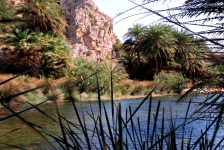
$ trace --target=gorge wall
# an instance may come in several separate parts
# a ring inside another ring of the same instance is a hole
[[[72,44],[73,54],[72,52],[73,57],[84,57],[93,60],[102,61],[107,57],[111,57],[112,48],[116,41],[116,36],[113,31],[113,22],[112,18],[101,12],[100,12],[98,8],[92,0],[61,0],[61,6],[64,11],[66,20],[68,24],[68,27],[66,31],[66,36]]]

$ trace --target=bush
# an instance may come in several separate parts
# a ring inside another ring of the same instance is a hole
[[[170,73],[164,72],[166,71],[161,71],[159,74],[154,76],[154,80],[153,82],[156,87],[157,85],[157,87],[155,91],[157,93],[168,93],[166,94],[173,93],[179,93],[186,87],[186,83],[188,79],[183,76],[182,73],[178,72]]]
[[[105,63],[89,61],[84,59],[77,58],[74,62],[75,67],[74,71],[77,83],[78,83],[78,87],[79,93],[86,92],[97,92],[96,75],[96,73],[98,78],[99,84],[99,86],[101,94],[110,94],[111,76],[112,73],[113,85],[115,94],[119,89],[120,80],[121,81],[127,77],[124,67],[118,64],[112,64],[109,62],[103,62]]]
[[[39,42],[41,42],[43,48],[43,52],[40,59],[41,65],[41,71],[43,76],[49,78],[59,78],[67,76],[69,76],[72,74],[71,70],[73,67],[70,56],[71,52],[71,49],[70,49],[66,40],[60,37],[54,37],[50,35],[40,35],[42,34],[38,35],[42,38]]]

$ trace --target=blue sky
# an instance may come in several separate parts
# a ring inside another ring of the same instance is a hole
[[[127,10],[135,6],[137,6],[127,0],[94,0],[95,4],[99,7],[99,10],[105,13],[111,17],[114,17],[114,31],[120,40],[122,41],[123,38],[122,38],[125,33],[127,32],[128,28],[132,27],[134,23],[141,23],[145,25],[152,23],[158,19],[158,17],[154,15],[154,16],[147,17],[141,18],[146,15],[140,15],[133,17],[127,18],[129,19],[123,19],[126,17],[135,14],[145,12],[139,8],[133,10],[123,14],[118,17],[115,17],[118,14]],[[169,5],[169,3],[156,3],[152,4],[153,3],[147,5],[147,7],[148,7],[155,10],[159,9],[163,9]],[[183,2],[183,0],[179,0],[179,1],[176,0],[175,3],[172,4],[172,6],[177,5],[181,5]],[[141,0],[136,0],[134,1],[140,4],[143,1]]]

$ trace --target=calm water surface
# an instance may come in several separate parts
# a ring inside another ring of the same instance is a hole
[[[28,128],[26,124],[25,124],[17,118],[13,117],[12,118],[6,119],[0,122],[0,128],[1,126],[0,135],[0,150],[5,149],[14,149],[5,144],[20,146],[30,149],[44,149],[44,145],[42,140]],[[155,115],[157,106],[159,101],[161,101],[160,109],[165,109],[165,115],[166,121],[165,128],[170,129],[170,117],[171,111],[174,122],[175,127],[176,126],[182,123],[185,116],[189,100],[185,100],[185,102],[177,104],[175,101],[180,97],[178,96],[172,96],[166,97],[153,98],[152,105],[152,116]],[[27,120],[27,121],[47,129],[51,131],[56,134],[61,134],[60,129],[58,125],[36,110],[32,109],[20,115]],[[141,118],[140,119],[141,129],[142,135],[147,134],[145,133],[147,126],[147,117],[149,105],[147,101],[141,106],[141,108],[136,114],[133,120],[137,121],[137,117]],[[141,102],[142,98],[138,99],[134,99],[120,100],[115,101],[116,105],[121,102],[122,111],[122,115],[125,119],[126,114],[126,110],[130,110],[131,107],[132,112],[136,109]],[[73,106],[71,102],[61,102],[59,105],[61,111],[66,118],[69,118],[71,122],[75,123],[77,120]],[[91,112],[90,106],[90,102],[77,102],[76,104],[78,107],[80,113],[83,109],[83,114],[87,121],[87,126],[91,126],[93,124],[91,119],[86,112]],[[186,131],[190,131],[192,126],[198,128],[194,132],[195,136],[200,135],[201,130],[207,125],[204,121],[198,121],[186,127]],[[45,112],[55,118],[57,118],[56,115],[55,104],[45,104],[38,107]],[[91,106],[94,114],[98,114],[99,112],[98,102],[91,102]],[[16,106],[12,106],[13,111],[19,111],[23,109],[28,107],[28,105],[20,105]],[[3,108],[0,108],[0,118],[1,118],[11,113]],[[104,102],[107,112],[111,112],[111,105],[109,100]],[[192,102],[200,102],[205,99],[205,96],[198,97],[194,97]],[[192,103],[191,106],[190,111],[197,107],[197,103]],[[224,135],[223,131],[220,135],[220,139]],[[161,123],[161,117],[157,120]],[[158,124],[158,128],[162,125]],[[162,110],[159,115],[161,116]],[[109,113],[109,118],[111,115]]]

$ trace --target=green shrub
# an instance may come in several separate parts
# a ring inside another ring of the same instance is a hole
[[[105,63],[89,61],[84,59],[77,58],[74,62],[75,67],[74,71],[75,75],[78,85],[78,90],[80,93],[85,92],[97,92],[96,75],[96,73],[99,81],[99,85],[101,94],[110,94],[111,76],[112,73],[113,80],[114,92],[116,93],[117,90],[119,90],[119,84],[121,80],[126,79],[127,75],[123,66],[117,64],[113,64],[113,65],[109,62],[103,62]]]
[[[26,101],[30,102],[31,103],[39,103],[47,99],[47,97],[42,94],[38,94],[35,92],[31,92],[29,93],[25,95],[24,95],[26,99]]]
[[[89,18],[91,18],[91,19],[95,18],[95,17],[90,11],[89,14]]]
[[[220,74],[224,72],[224,65],[222,64],[218,65],[216,65],[211,67],[211,70],[215,73]]]
[[[41,39],[40,41],[43,48],[43,52],[40,59],[41,63],[41,69],[42,75],[48,78],[60,78],[62,77],[71,75],[70,69],[73,67],[71,63],[70,54],[71,54],[71,50],[68,46],[68,45],[67,41],[60,37],[54,37],[50,35],[40,35]]]
[[[170,73],[164,72],[166,71],[161,71],[159,74],[154,76],[154,80],[153,82],[155,86],[157,86],[156,90],[154,91],[157,93],[179,93],[183,90],[182,89],[186,87],[186,83],[188,79],[183,76],[182,73],[178,72]]]

